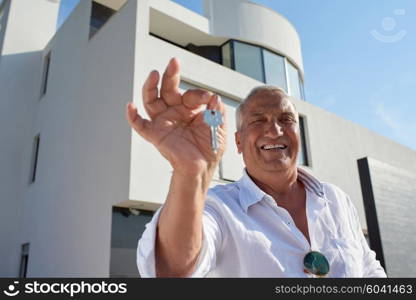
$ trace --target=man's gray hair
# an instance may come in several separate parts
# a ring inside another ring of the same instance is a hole
[[[242,122],[242,115],[244,108],[248,101],[252,98],[257,94],[263,92],[268,92],[273,93],[275,92],[281,94],[282,98],[286,98],[289,99],[289,97],[285,91],[281,88],[275,86],[269,85],[263,85],[254,88],[250,91],[246,98],[240,103],[236,110],[236,127],[238,132],[241,128]],[[295,105],[291,102],[295,108],[296,109]]]

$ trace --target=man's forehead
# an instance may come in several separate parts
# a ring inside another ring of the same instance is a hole
[[[294,107],[290,100],[286,97],[280,93],[271,91],[263,91],[256,94],[249,99],[245,105],[245,109],[246,113],[260,113],[266,110],[275,110],[287,112],[296,112]]]

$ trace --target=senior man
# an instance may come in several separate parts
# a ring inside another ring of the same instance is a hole
[[[218,96],[200,89],[189,90],[182,94],[178,90],[180,80],[179,65],[177,59],[171,59],[164,73],[159,94],[158,86],[159,76],[157,71],[152,71],[143,86],[143,103],[150,120],[142,119],[133,103],[128,103],[126,115],[130,125],[145,139],[154,145],[157,149],[170,163],[173,169],[169,191],[165,203],[155,214],[139,241],[137,252],[137,266],[142,277],[375,277],[386,277],[385,272],[366,243],[355,208],[347,195],[334,185],[322,182],[296,165],[300,146],[298,113],[283,90],[267,86],[254,89],[237,110],[237,130],[235,137],[238,152],[242,154],[245,165],[244,174],[240,180],[234,183],[209,188],[213,174],[225,149],[226,133],[225,108]],[[218,150],[214,152],[211,147],[211,132],[203,117],[205,109],[220,111],[225,120],[218,128],[217,133]]]

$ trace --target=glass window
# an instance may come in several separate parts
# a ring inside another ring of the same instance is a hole
[[[299,73],[296,67],[295,67],[288,61],[287,60],[288,75],[290,91],[289,90],[289,95],[293,96],[293,97],[298,99],[302,99],[301,89],[300,82],[300,78]]]
[[[298,157],[298,164],[301,165],[306,166],[310,166],[310,163],[308,155],[307,142],[307,138],[305,121],[305,117],[303,116],[299,116],[299,120],[300,136],[301,142],[300,149]]]
[[[256,46],[249,45],[244,43],[238,42],[235,41],[233,45],[234,49],[234,58],[235,70],[241,73],[260,81],[264,82],[261,52],[261,48]]]
[[[222,65],[223,65],[229,68],[232,68],[232,63],[231,50],[231,46],[229,41],[228,43],[224,44],[221,49],[222,53]]]
[[[238,153],[237,147],[235,142],[236,122],[236,110],[240,102],[238,102],[221,95],[222,101],[225,105],[225,109],[227,118],[227,146],[224,154],[221,160],[220,165],[220,178],[224,180],[231,181],[237,181],[243,174],[244,162],[241,154]]]
[[[284,61],[284,57],[273,53],[267,50],[263,49],[263,53],[265,72],[265,82],[270,85],[274,85],[283,89],[287,92],[286,76],[285,72]]]
[[[301,92],[301,96],[302,98],[300,99],[305,100],[306,98],[305,96],[304,85],[301,78],[300,79],[300,84]]]
[[[113,207],[112,211],[111,234],[110,272],[110,277],[136,278],[140,276],[135,263],[137,252],[137,244],[138,240],[142,235],[145,229],[146,224],[150,222],[153,216],[153,212],[134,208]]]

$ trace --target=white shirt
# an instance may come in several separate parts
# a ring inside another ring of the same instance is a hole
[[[314,277],[314,275],[304,272],[303,261],[305,254],[312,250],[318,251],[324,254],[330,265],[330,271],[326,277],[387,277],[378,260],[375,259],[375,252],[370,249],[362,232],[356,209],[347,194],[332,184],[321,182],[303,169],[298,168],[298,179],[302,181],[306,189],[306,211],[311,245],[295,224],[287,210],[277,205],[274,199],[263,191],[251,180],[246,171],[239,181],[225,185],[218,185],[208,191],[203,217],[203,243],[196,267],[191,277]],[[138,243],[137,256],[137,266],[142,277],[155,277],[155,247],[156,229],[161,207],[155,214],[151,222],[146,225],[146,229]]]

